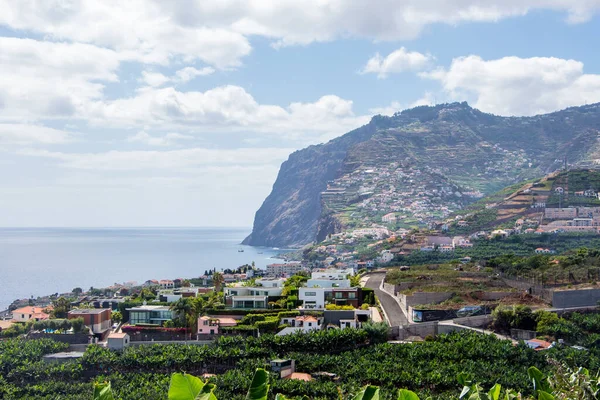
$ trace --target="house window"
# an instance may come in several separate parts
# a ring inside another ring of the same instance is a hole
[[[236,291],[232,291],[234,290],[230,291],[230,294],[234,296],[237,296],[238,294],[238,292]]]
[[[305,296],[316,296],[316,292],[305,292]]]
[[[335,294],[335,298],[338,299],[342,299],[343,297],[343,293],[341,292],[336,292]]]
[[[355,299],[356,297],[356,293],[354,292],[349,292],[348,295],[348,299]]]

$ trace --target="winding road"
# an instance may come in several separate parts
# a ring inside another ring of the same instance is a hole
[[[380,273],[376,274],[372,274],[366,282],[365,286],[374,290],[376,295],[378,298],[389,320],[390,326],[401,326],[408,325],[409,323],[404,313],[395,299],[386,292],[381,290],[380,287],[382,282],[385,277],[385,273]]]

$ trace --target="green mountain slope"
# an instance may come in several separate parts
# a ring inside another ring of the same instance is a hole
[[[310,147],[293,153],[282,166],[272,191],[256,214],[253,231],[244,244],[282,247],[306,244],[348,227],[370,226],[375,223],[382,223],[381,216],[391,213],[407,225],[426,225],[461,209],[481,196],[493,193],[512,183],[543,176],[562,167],[565,159],[572,165],[592,164],[599,158],[600,104],[572,108],[549,114],[531,117],[502,117],[480,112],[463,102],[427,107],[419,107],[398,113],[391,117],[376,116],[366,125],[324,144]]]

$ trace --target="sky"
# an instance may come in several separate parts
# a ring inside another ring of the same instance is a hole
[[[374,114],[390,115],[408,107],[464,100],[480,110],[500,115],[533,115],[600,101],[600,0],[172,0],[0,0],[0,227],[251,226],[256,211],[270,191],[282,162],[295,150],[328,141],[368,122]]]

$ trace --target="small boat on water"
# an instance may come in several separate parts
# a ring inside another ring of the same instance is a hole
[[[238,252],[244,252],[244,249],[238,249]]]

